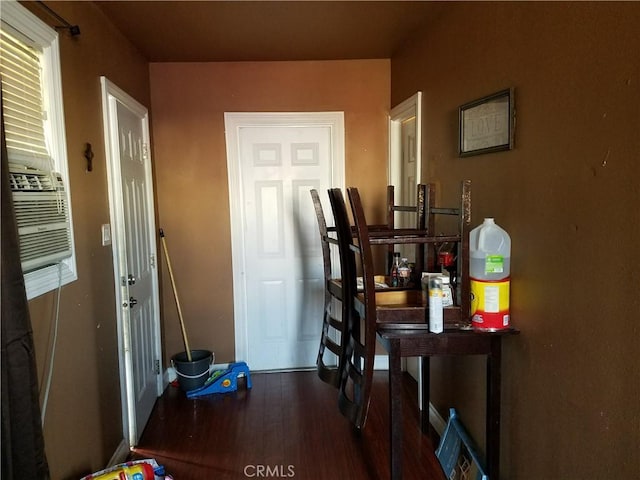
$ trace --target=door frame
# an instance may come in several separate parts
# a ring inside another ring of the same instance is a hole
[[[423,168],[421,159],[422,145],[422,107],[422,92],[420,90],[410,97],[391,109],[389,119],[389,146],[390,150],[389,155],[388,181],[389,185],[397,185],[399,177],[401,173],[402,153],[402,137],[401,132],[402,122],[410,118],[415,116],[416,130],[416,177],[417,183],[421,182]]]
[[[344,112],[224,112],[229,192],[234,303],[235,355],[236,359],[247,358],[248,348],[248,328],[244,244],[245,244],[243,227],[244,207],[241,202],[242,189],[239,155],[239,129],[245,127],[298,126],[303,127],[310,126],[314,127],[327,126],[331,128],[331,150],[332,154],[331,177],[331,187],[344,189],[345,177]]]
[[[117,114],[112,110],[117,100],[143,119],[143,140],[149,152],[150,141],[148,109],[103,76],[100,76],[101,83],[106,166],[108,183],[115,296],[115,306],[117,321],[117,330],[120,388],[124,442],[131,447],[135,446],[140,435],[136,427],[136,408],[135,389],[133,383],[133,362],[131,350],[131,332],[128,307],[123,309],[124,304],[128,304],[128,286],[122,282],[120,278],[126,278],[126,248],[122,193],[120,160],[117,154],[119,150],[119,143],[117,131]],[[157,266],[154,271],[152,291],[154,309],[158,314],[155,320],[152,342],[155,355],[162,366],[162,358],[159,307],[159,288]],[[149,232],[155,232],[155,213],[154,209],[152,169],[150,154],[144,156],[146,176],[145,182],[151,186],[147,200],[148,210]],[[159,367],[156,381],[158,397],[163,393],[163,375]],[[157,256],[156,241],[151,241],[149,247],[153,263],[157,265]]]
[[[402,124],[405,120],[415,117],[416,139],[415,145],[416,149],[416,183],[422,183],[422,161],[422,92],[420,90],[390,110],[389,121],[389,154],[388,179],[389,185],[397,186],[401,182],[400,177],[402,170],[403,153]],[[422,378],[422,363],[416,358],[402,358],[402,369],[408,371],[413,378],[418,382],[418,403],[420,411],[424,409],[421,384]]]

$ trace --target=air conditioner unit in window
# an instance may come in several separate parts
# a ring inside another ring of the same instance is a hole
[[[10,182],[13,198],[18,230],[22,269],[25,273],[57,263],[72,255],[72,247],[67,195],[60,174],[21,167],[10,166]]]

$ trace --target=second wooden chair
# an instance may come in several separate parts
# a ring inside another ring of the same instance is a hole
[[[327,383],[337,388],[340,384],[341,373],[344,365],[345,355],[344,340],[347,336],[347,323],[342,314],[338,314],[338,308],[342,305],[343,295],[340,282],[334,281],[330,247],[338,245],[335,227],[328,227],[318,190],[313,189],[310,191],[316,214],[320,235],[324,269],[324,311],[320,343],[316,363],[318,376]]]

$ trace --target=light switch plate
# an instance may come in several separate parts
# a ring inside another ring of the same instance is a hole
[[[102,240],[102,244],[103,246],[107,246],[111,244],[111,231],[110,224],[103,224],[101,227]]]

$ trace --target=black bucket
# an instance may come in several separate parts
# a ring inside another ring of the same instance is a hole
[[[191,350],[191,355],[192,361],[188,361],[188,357],[186,352],[182,352],[177,354],[172,357],[172,361],[178,378],[178,382],[182,390],[186,392],[202,387],[209,376],[209,368],[213,361],[213,352],[206,350]]]

